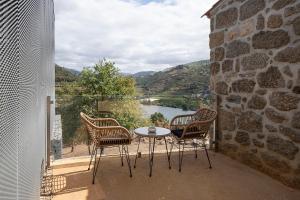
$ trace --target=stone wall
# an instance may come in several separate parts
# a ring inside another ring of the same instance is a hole
[[[218,112],[219,146],[221,151],[229,156],[270,175],[293,187],[300,188],[300,0],[224,0],[216,7],[210,11],[211,25],[210,43],[211,53],[211,88],[218,96]]]

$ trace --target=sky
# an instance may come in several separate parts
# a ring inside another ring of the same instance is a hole
[[[209,57],[209,51],[208,38],[210,30],[209,19],[205,17],[200,17],[218,0],[54,0],[55,4],[55,41],[56,51],[55,62],[59,65],[77,70],[81,70],[85,67],[89,67],[104,58],[115,63],[120,70],[125,73],[132,73],[151,70],[158,71],[177,65],[210,58]]]

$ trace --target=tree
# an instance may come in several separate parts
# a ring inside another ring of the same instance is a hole
[[[159,112],[154,112],[156,113],[152,114],[150,118],[152,123],[156,126],[161,127],[167,127],[169,122],[168,121],[164,116],[163,114]]]
[[[104,59],[90,68],[85,68],[81,73],[80,77],[80,81],[81,85],[85,91],[85,94],[100,96],[102,100],[106,97],[116,97],[131,96],[135,94],[135,82],[133,78],[124,76],[119,73],[119,69],[111,62]]]

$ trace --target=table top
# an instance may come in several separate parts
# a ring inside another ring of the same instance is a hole
[[[158,127],[154,127],[156,128],[156,132],[154,133],[149,133],[148,128],[150,127],[140,127],[142,128],[138,128],[134,130],[134,133],[139,136],[148,137],[164,137],[170,135],[171,131],[169,129]]]

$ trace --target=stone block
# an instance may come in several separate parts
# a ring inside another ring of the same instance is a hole
[[[238,9],[234,7],[233,7],[231,8],[230,8],[217,14],[216,19],[216,28],[218,29],[223,28],[227,28],[232,26],[236,24],[238,17]]]
[[[229,42],[233,40],[237,40],[235,39],[239,38],[240,34],[240,30],[239,27],[237,27],[227,32],[225,36],[225,42]]]
[[[243,4],[241,5],[240,10],[240,20],[242,21],[251,17],[257,14],[257,13],[265,8],[265,0],[248,0]]]
[[[262,158],[265,164],[274,169],[281,172],[282,173],[286,173],[290,172],[292,168],[289,165],[286,161],[280,160],[276,157],[266,152],[262,152],[261,154],[261,158]]]
[[[214,75],[218,74],[220,70],[220,64],[217,62],[213,62],[215,63],[212,63],[210,67],[211,67],[211,74]]]
[[[235,141],[241,144],[241,145],[245,145],[246,146],[250,145],[250,138],[248,133],[243,131],[239,131],[236,133],[235,140]]]
[[[285,7],[290,4],[294,3],[296,0],[278,0],[273,4],[272,8],[276,10],[279,10]]]
[[[211,33],[209,37],[210,37],[209,45],[211,49],[222,45],[224,42],[224,31],[220,31],[220,32]]]
[[[258,30],[263,30],[265,27],[265,17],[264,19],[263,15],[260,14],[257,19],[257,23],[256,28]]]
[[[241,55],[248,54],[250,51],[250,45],[248,43],[237,40],[234,41],[228,44],[226,51],[226,57],[229,58],[233,58]]]
[[[224,73],[228,72],[233,71],[233,60],[225,60],[222,64],[222,72]]]
[[[257,95],[254,95],[248,102],[248,108],[253,109],[260,110],[264,109],[267,103],[267,101],[265,100],[266,99]]]
[[[299,63],[300,61],[300,45],[299,45],[295,47],[288,47],[284,49],[277,53],[277,54],[274,59],[279,62],[297,63]]]
[[[238,128],[245,131],[252,132],[262,132],[262,116],[255,113],[256,112],[250,111],[246,111],[248,112],[243,112],[239,118],[238,117],[237,124]]]
[[[271,121],[275,123],[282,123],[286,120],[287,120],[285,116],[279,113],[273,109],[272,108],[268,108],[265,110],[265,114],[267,118]]]
[[[267,90],[265,89],[257,89],[259,90],[255,91],[256,94],[261,95],[265,95],[267,92]]]
[[[254,32],[255,28],[255,26],[254,19],[250,20],[249,20],[241,24],[240,24],[234,28],[229,30],[226,34],[225,39],[226,42],[230,41],[235,40],[240,37],[244,37]]]
[[[217,94],[226,95],[228,94],[228,86],[226,82],[222,81],[221,82],[217,82],[216,85],[215,90]]]
[[[215,60],[216,61],[222,61],[225,55],[225,49],[223,47],[219,47],[215,49],[215,54],[214,52]]]
[[[284,111],[288,111],[293,110],[298,108],[298,103],[300,102],[300,98],[294,95],[287,92],[274,92],[270,95],[269,99],[270,101],[270,105],[278,109],[279,110]]]
[[[248,20],[248,21],[240,25],[240,32],[239,30],[240,34],[239,33],[240,37],[244,37],[252,33],[253,33],[254,29],[255,31],[254,19],[250,20]]]
[[[266,136],[262,133],[258,133],[257,136],[258,139],[264,139],[265,137]]]
[[[241,96],[237,95],[229,95],[231,96],[227,96],[226,99],[227,101],[231,103],[240,104],[241,102]]]
[[[243,70],[247,71],[249,70],[253,70],[265,68],[268,64],[269,58],[265,53],[254,53],[249,56],[245,56],[242,60],[241,63],[243,67]]]
[[[293,28],[296,35],[300,35],[300,15],[299,17],[295,18],[292,23],[293,24]]]
[[[298,4],[297,5],[285,8],[284,12],[284,16],[287,17],[291,16],[300,12],[300,3]]]
[[[256,84],[255,81],[247,79],[240,79],[242,80],[238,80],[232,83],[232,88],[234,92],[239,93],[252,93]]]
[[[225,153],[227,154],[228,152],[229,154],[237,152],[238,148],[238,146],[234,144],[226,143],[224,145],[223,143],[220,147],[220,150]]]
[[[224,110],[222,108],[218,114],[219,120],[219,122],[221,130],[234,131],[236,127],[235,118],[235,114]]]
[[[283,24],[283,20],[281,16],[282,15],[270,15],[268,19],[268,20],[267,24],[268,28],[278,28]]]
[[[299,149],[293,142],[286,140],[280,138],[274,135],[269,135],[267,138],[267,147],[268,149],[281,155],[290,160],[292,160],[294,159],[296,154],[298,153]]]
[[[230,134],[224,134],[223,137],[225,140],[231,140],[232,139],[232,135]]]
[[[256,139],[252,139],[253,144],[257,147],[262,148],[264,148],[264,143]]]
[[[266,124],[265,127],[268,131],[272,133],[277,132],[277,128],[271,125]]]
[[[293,77],[293,73],[291,71],[289,66],[285,66],[283,69],[283,73],[288,76],[292,78]]]
[[[253,47],[256,49],[270,49],[282,47],[286,45],[290,42],[290,38],[288,32],[287,32],[283,30],[278,30],[274,31],[261,31],[253,36],[252,39]]]
[[[291,139],[292,141],[296,143],[300,143],[300,132],[296,132],[296,131],[288,127],[286,127],[282,125],[280,125],[279,128],[279,132],[284,135]]]
[[[300,112],[298,112],[294,114],[292,120],[292,122],[291,123],[293,128],[300,129]],[[300,136],[300,131],[299,134]]]
[[[257,77],[257,81],[260,87],[263,88],[284,88],[285,86],[285,81],[281,73],[277,67],[272,66],[268,68],[266,72],[263,72],[259,73]]]
[[[300,86],[295,86],[292,91],[294,92],[292,93],[299,94],[300,94]]]

